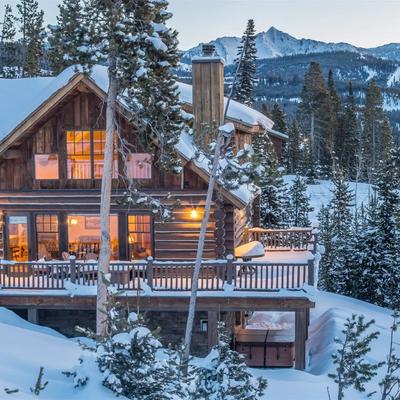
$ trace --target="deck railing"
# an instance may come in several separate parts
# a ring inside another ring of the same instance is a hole
[[[305,284],[314,285],[314,263],[312,259],[304,263],[279,263],[257,262],[253,261],[245,262],[234,261],[231,256],[225,260],[207,261],[202,261],[199,283],[199,291],[221,291],[228,287],[232,290],[260,290],[299,289]],[[68,282],[74,284],[85,286],[95,286],[97,282],[97,262],[79,262],[72,258],[66,262],[0,262],[0,287],[6,289],[34,289],[45,290],[68,289]],[[146,261],[134,262],[111,262],[110,267],[111,282],[117,289],[126,290],[181,291],[191,291],[194,262],[167,262],[155,261],[150,258]]]
[[[254,228],[250,228],[246,230],[247,241],[260,241],[267,250],[275,250],[279,251],[286,250],[301,250],[299,251],[310,250],[315,254],[317,249],[317,232],[312,228],[299,228],[277,229],[265,229],[256,227]]]

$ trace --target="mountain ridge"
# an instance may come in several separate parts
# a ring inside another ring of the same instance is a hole
[[[267,59],[287,56],[291,55],[320,53],[344,51],[356,53],[363,55],[371,55],[377,58],[400,61],[400,43],[390,43],[370,48],[359,47],[345,42],[327,42],[304,38],[299,39],[291,35],[272,26],[266,32],[259,32],[256,36],[256,43],[258,59]],[[233,36],[225,36],[214,39],[210,43],[214,44],[219,55],[224,58],[227,65],[232,64],[237,56],[237,49],[240,43],[241,38]],[[183,52],[181,60],[184,64],[189,64],[192,57],[197,56],[201,54],[202,42],[200,44],[188,50]]]

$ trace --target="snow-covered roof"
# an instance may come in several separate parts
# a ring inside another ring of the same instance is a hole
[[[0,141],[4,138],[33,112],[45,101],[61,88],[66,85],[76,73],[76,67],[70,67],[55,77],[43,77],[12,79],[0,79]],[[261,113],[245,105],[232,101],[229,106],[228,117],[233,120],[248,125],[260,125],[266,129],[270,130],[273,126],[273,122],[267,117]],[[108,88],[108,83],[107,68],[103,66],[98,65],[94,66],[90,76],[93,80],[102,90],[106,92]],[[184,83],[178,83],[180,92],[180,97],[183,102],[188,104],[192,104],[192,86]]]

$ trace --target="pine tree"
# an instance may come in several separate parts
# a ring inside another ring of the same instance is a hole
[[[348,94],[341,120],[340,129],[340,133],[337,138],[335,146],[335,151],[340,160],[340,164],[347,177],[351,179],[357,179],[359,174],[360,164],[362,161],[362,152],[360,146],[360,138],[357,119],[357,111],[352,84],[350,81],[348,88]]]
[[[309,219],[309,213],[313,211],[313,209],[310,205],[310,197],[306,194],[307,186],[304,179],[297,175],[292,185],[289,190],[289,200],[288,217],[290,225],[296,227],[308,227],[312,224]]]
[[[376,201],[371,204],[368,211],[367,228],[359,231],[353,251],[353,255],[350,260],[354,276],[353,280],[357,282],[355,286],[355,297],[382,306],[397,308],[400,304],[400,297],[397,289],[400,283],[400,255],[399,232],[399,220],[400,200],[398,192],[398,182],[394,168],[396,158],[392,155],[389,160],[381,163],[380,170],[376,180]]]
[[[288,173],[293,173],[297,174],[297,173],[301,172],[302,152],[302,141],[300,131],[298,124],[295,119],[290,126],[288,133],[289,138],[288,142],[287,157],[287,169]]]
[[[263,226],[271,228],[284,227],[287,223],[287,203],[286,186],[283,180],[281,167],[279,167],[275,151],[272,143],[267,132],[255,136],[254,142],[254,164],[259,166],[263,171],[262,175],[255,180],[255,183],[261,188],[260,205],[261,219]]]
[[[43,55],[44,37],[45,36],[43,24],[44,14],[43,10],[39,10],[39,3],[35,0],[21,0],[17,7],[19,15],[16,19],[20,24],[20,30],[22,37],[20,41],[22,48],[22,58],[21,62],[22,68],[22,75],[25,77],[31,77],[41,75],[41,60]]]
[[[238,55],[235,61],[236,67],[240,64],[237,79],[237,85],[235,86],[234,99],[244,104],[250,105],[254,104],[253,91],[255,83],[256,63],[257,56],[256,39],[254,20],[250,19],[247,24],[247,26],[238,49]],[[246,50],[241,58],[244,46]]]
[[[331,141],[332,137],[331,133],[329,116],[331,115],[331,102],[329,93],[325,85],[321,67],[317,62],[311,62],[309,69],[305,75],[304,79],[304,83],[301,95],[301,101],[299,107],[299,115],[303,132],[307,132],[308,138],[310,141],[310,160],[312,164],[316,163],[327,168],[331,168],[332,145]]]
[[[351,318],[347,318],[346,322],[342,331],[343,338],[335,338],[335,342],[338,346],[338,351],[331,356],[336,367],[336,371],[328,375],[337,384],[338,390],[337,400],[343,400],[345,389],[353,387],[360,392],[365,392],[365,383],[369,382],[377,373],[378,368],[383,365],[381,363],[373,364],[365,361],[365,357],[371,350],[370,345],[372,341],[377,339],[379,332],[374,332],[367,334],[365,333],[375,321],[364,322],[365,318],[363,315],[359,316],[353,314]]]
[[[398,311],[393,311],[393,322],[390,328],[390,339],[389,350],[385,364],[385,374],[383,378],[379,384],[381,391],[381,400],[394,400],[398,399],[400,392],[400,357],[396,356],[395,345],[395,333],[399,332],[400,324],[400,316]]]
[[[282,133],[287,133],[286,115],[282,109],[280,107],[278,103],[275,103],[272,110],[271,114],[271,118],[274,123],[273,128],[278,131]]]
[[[332,227],[331,214],[329,208],[325,206],[322,206],[318,214],[319,228],[320,235],[319,233],[320,242],[323,246],[324,250],[321,256],[319,267],[318,287],[320,290],[331,291],[333,290],[332,271],[334,253],[333,240]]]
[[[157,0],[152,7],[153,19],[151,26],[151,40],[147,40],[150,45],[146,46],[142,59],[144,63],[136,74],[137,85],[132,86],[126,101],[134,107],[137,102],[141,105],[135,118],[142,135],[142,141],[147,148],[152,148],[152,153],[157,152],[157,163],[161,171],[165,170],[180,173],[182,169],[181,163],[175,148],[185,124],[181,112],[181,106],[176,78],[172,71],[179,63],[177,32],[166,26],[167,21],[173,16],[167,9],[168,5],[168,0]]]
[[[339,170],[335,172],[333,183],[333,198],[329,205],[331,212],[331,229],[332,238],[331,240],[333,252],[331,270],[327,273],[331,275],[330,281],[332,284],[330,290],[339,293],[347,295],[353,295],[352,290],[353,281],[351,267],[348,262],[349,258],[352,254],[352,240],[353,216],[351,210],[353,203],[353,195],[344,179],[343,173]]]
[[[328,147],[329,145],[328,151],[332,157],[333,169],[335,169],[335,165],[337,162],[338,156],[341,156],[335,152],[336,148],[337,137],[340,136],[340,121],[342,110],[341,100],[336,90],[332,69],[330,69],[328,75],[328,80],[327,87],[329,94],[329,99],[330,107],[327,109],[330,111],[328,123],[329,123],[329,130]]]
[[[363,133],[363,147],[365,151],[364,156],[366,172],[368,174],[374,173],[377,169],[382,146],[382,125],[384,121],[383,102],[381,91],[375,80],[371,80],[368,86],[366,97],[364,110]]]
[[[57,25],[49,25],[50,34],[48,39],[49,43],[48,53],[52,70],[54,74],[58,74],[69,66],[77,64],[86,64],[88,60],[84,60],[84,54],[79,50],[86,45],[86,36],[88,32],[85,31],[86,23],[83,17],[83,8],[81,0],[64,0],[59,6],[59,14],[57,17]]]
[[[252,400],[260,398],[265,392],[267,385],[267,381],[263,378],[254,378],[248,369],[244,361],[244,357],[235,351],[230,349],[230,340],[222,323],[218,324],[218,334],[219,338],[218,343],[212,350],[206,359],[203,367],[198,369],[197,373],[198,377],[196,383],[194,392],[191,398],[193,400],[213,399],[224,400]]]
[[[17,62],[17,47],[15,42],[16,28],[14,24],[14,17],[12,13],[12,9],[10,5],[6,3],[4,11],[3,22],[1,23],[0,40],[0,78],[13,78],[17,77],[18,73]]]

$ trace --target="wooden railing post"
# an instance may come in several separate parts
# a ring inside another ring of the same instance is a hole
[[[226,280],[227,284],[231,285],[233,281],[234,274],[234,270],[233,259],[234,259],[233,255],[229,254],[226,258]]]
[[[72,283],[76,283],[76,258],[74,255],[70,255],[69,257],[70,267],[70,278]]]
[[[314,259],[309,259],[308,262],[308,283],[310,286],[314,286]]]
[[[146,271],[147,283],[150,288],[153,289],[153,264],[154,262],[153,257],[149,256],[148,258],[147,256],[147,264]]]

